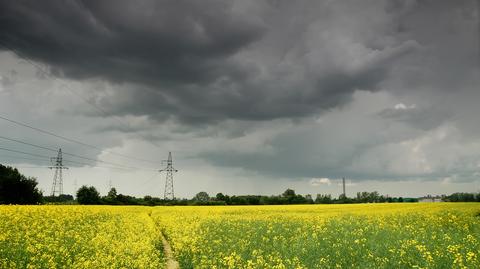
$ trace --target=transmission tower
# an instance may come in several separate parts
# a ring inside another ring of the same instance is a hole
[[[161,172],[166,171],[166,176],[164,194],[164,199],[167,200],[174,200],[174,195],[173,178],[173,174],[174,172],[178,172],[178,170],[174,169],[173,164],[172,155],[170,151],[167,160],[163,160],[162,163],[167,163],[167,166],[163,169],[158,171]]]
[[[48,168],[52,169],[56,169],[54,174],[52,187],[51,194],[53,196],[55,196],[55,194],[62,195],[63,193],[63,174],[62,170],[65,169],[69,169],[63,165],[62,155],[62,151],[60,148],[57,155],[57,157],[53,157],[51,158],[52,164],[53,165]]]

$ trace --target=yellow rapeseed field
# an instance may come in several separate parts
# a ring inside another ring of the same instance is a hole
[[[147,207],[113,206],[0,206],[0,268],[163,268],[165,263],[162,253],[161,240],[163,234],[170,243],[181,268],[480,268],[480,203],[452,203],[402,204],[318,205],[279,206]]]
[[[161,207],[154,210],[152,215],[172,245],[182,268],[480,268],[480,205],[476,203],[431,203],[429,204],[380,204],[334,205],[262,206],[215,207]]]
[[[145,207],[80,206],[52,206],[0,206],[0,268],[162,268],[163,262],[159,248],[159,232],[149,216]]]

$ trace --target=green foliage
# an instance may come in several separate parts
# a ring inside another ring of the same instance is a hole
[[[193,200],[201,202],[205,202],[209,201],[210,197],[209,197],[208,193],[207,193],[203,191],[198,193],[197,193],[194,198]]]
[[[73,204],[74,199],[72,195],[64,194],[57,196],[45,196],[42,200],[46,203],[65,204]]]
[[[315,203],[322,204],[332,204],[333,202],[331,195],[329,194],[321,195],[323,194],[317,194],[317,196],[315,200]]]
[[[296,196],[295,191],[291,189],[287,189],[282,195],[283,197],[288,198],[294,197]]]
[[[94,204],[100,204],[101,201],[99,192],[92,186],[88,187],[86,186],[82,186],[77,192],[77,200],[79,204],[91,205]]]
[[[35,178],[28,178],[18,172],[18,170],[14,168],[0,165],[0,204],[38,204],[42,202],[42,193],[38,190],[37,185],[38,184]]]
[[[225,195],[221,193],[217,193],[216,196],[216,200],[219,201],[225,201],[226,199]]]
[[[450,195],[445,197],[443,200],[445,201],[454,202],[480,202],[480,193],[454,193]]]
[[[111,199],[115,199],[117,196],[117,192],[115,188],[111,188],[109,192],[108,193],[107,197]]]

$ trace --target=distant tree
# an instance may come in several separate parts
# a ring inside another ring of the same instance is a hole
[[[46,203],[55,203],[70,204],[74,199],[72,195],[66,194],[62,194],[58,196],[45,196],[43,197],[43,201]]]
[[[209,193],[207,193],[203,191],[198,193],[197,193],[194,198],[194,200],[201,202],[205,202],[209,200],[210,198],[208,194]]]
[[[353,202],[362,203],[368,203],[385,202],[386,200],[386,198],[385,197],[380,195],[377,191],[373,191],[375,192],[357,192],[357,194],[356,201]]]
[[[370,193],[368,198],[368,202],[372,203],[377,202],[379,202],[380,195],[379,194],[377,191],[372,192]]]
[[[117,196],[117,192],[115,188],[111,188],[107,195],[107,197],[111,199],[115,199]]]
[[[329,194],[321,195],[323,194],[317,194],[317,196],[315,200],[315,203],[322,204],[329,204],[333,203],[333,201],[331,195]]]
[[[246,197],[245,195],[245,200],[246,200],[248,205],[259,205],[260,203],[260,198],[262,197],[253,195],[247,195]]]
[[[155,202],[153,198],[151,197],[153,196],[147,195],[146,196],[145,195],[143,199],[144,203],[144,204],[149,205],[155,205]]]
[[[296,195],[294,190],[290,189],[287,189],[287,191],[286,189],[282,195],[283,197],[287,198],[294,197]]]
[[[117,204],[128,205],[135,205],[139,204],[139,200],[136,198],[132,196],[120,194],[118,194],[115,200]]]
[[[119,201],[116,189],[115,188],[111,188],[107,194],[108,195],[101,198],[101,202],[104,204],[115,205],[121,204]]]
[[[453,202],[471,202],[480,201],[480,192],[479,194],[471,193],[454,193],[452,194],[444,197],[443,200]]]
[[[100,204],[101,201],[99,192],[93,186],[87,187],[88,186],[83,186],[77,191],[77,195],[76,195],[78,203],[81,204],[89,205],[94,204]]]
[[[245,197],[241,196],[233,196],[231,197],[230,198],[230,204],[235,205],[247,205],[247,199],[246,201]]]
[[[38,184],[35,178],[28,178],[23,175],[19,173],[17,169],[10,167],[4,166],[0,164],[0,204],[37,204],[42,202],[42,193],[38,190],[37,185]]]
[[[216,196],[216,200],[219,201],[223,201],[227,200],[224,198],[226,198],[224,194],[222,193],[217,193]]]

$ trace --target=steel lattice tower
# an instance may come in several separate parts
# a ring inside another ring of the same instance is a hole
[[[63,174],[62,170],[65,169],[69,169],[63,165],[62,152],[60,148],[57,155],[57,157],[53,157],[51,158],[52,164],[53,165],[48,168],[53,169],[55,169],[51,193],[52,196],[55,196],[55,194],[62,195],[63,193]]]
[[[171,152],[169,152],[168,159],[163,161],[162,162],[162,163],[167,162],[167,166],[163,169],[158,171],[161,172],[166,171],[166,176],[164,194],[164,199],[167,200],[174,200],[174,195],[173,178],[173,174],[174,172],[178,172],[178,170],[174,169],[173,164],[172,156]]]

